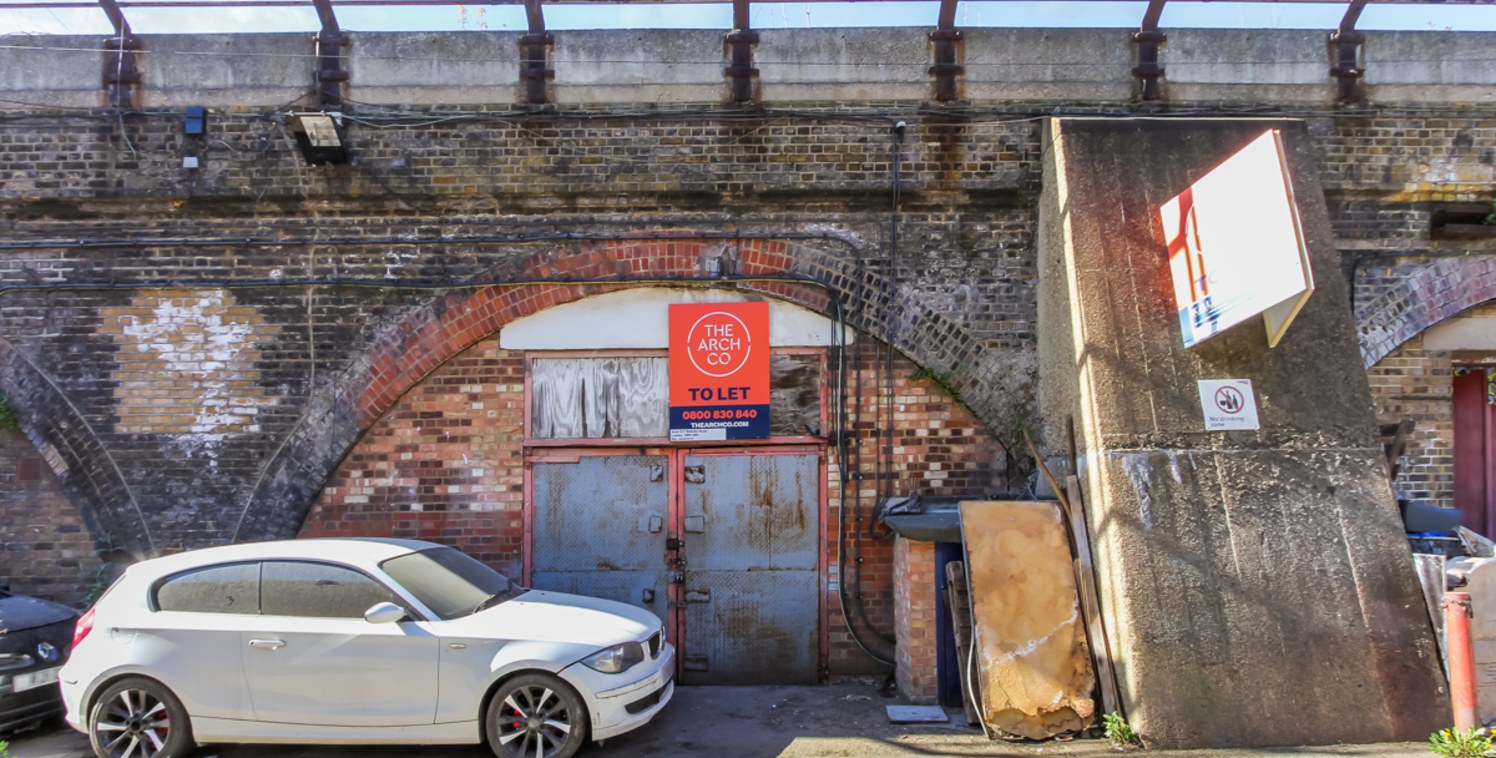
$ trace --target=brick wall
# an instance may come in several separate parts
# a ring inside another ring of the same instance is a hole
[[[1449,351],[1424,350],[1421,337],[1415,337],[1370,368],[1368,372],[1379,421],[1388,424],[1411,418],[1415,424],[1394,488],[1399,498],[1441,507],[1453,507],[1453,425],[1451,399],[1452,365]]]
[[[80,607],[94,598],[112,577],[96,551],[95,545],[81,513],[67,498],[47,462],[18,431],[0,429],[0,584],[17,593],[31,595]]]
[[[1379,421],[1388,424],[1411,418],[1415,424],[1394,486],[1398,497],[1440,507],[1454,508],[1453,423],[1452,392],[1453,370],[1461,365],[1449,350],[1426,349],[1422,335],[1409,340],[1371,367],[1368,372]],[[1466,315],[1487,317],[1496,316],[1496,304],[1487,304],[1467,311]]]
[[[893,338],[916,363],[947,374],[987,429],[1005,430],[1032,414],[1036,321],[1032,247],[1040,120],[1054,105],[1017,103],[963,115],[956,125],[907,104],[842,102],[745,117],[708,106],[662,109],[644,116],[629,108],[521,114],[476,106],[433,124],[371,110],[349,127],[354,159],[347,167],[306,167],[272,115],[259,109],[213,108],[209,138],[184,137],[176,114],[6,110],[19,118],[0,135],[0,224],[9,242],[0,257],[0,285],[107,285],[125,290],[14,291],[0,296],[0,383],[11,389],[29,433],[65,457],[64,487],[140,555],[214,542],[294,534],[311,499],[348,447],[405,387],[361,398],[352,383],[406,354],[380,346],[408,340],[404,325],[461,304],[441,292],[294,282],[456,282],[563,274],[589,273],[703,275],[701,266],[648,267],[619,246],[601,253],[564,235],[670,233],[786,235],[788,272],[826,282],[865,333]],[[1432,106],[1308,112],[1337,235],[1350,254],[1420,255],[1490,248],[1426,240],[1431,202],[1474,197],[1491,184],[1484,148],[1496,117]],[[1393,323],[1367,340],[1392,347],[1428,322],[1389,293],[1400,277],[1382,277],[1380,260],[1358,268],[1358,306]],[[893,144],[885,117],[905,119],[898,251],[888,217]],[[423,347],[405,367],[420,375],[448,353]],[[1450,295],[1432,313],[1435,317],[1463,301]],[[1099,114],[1127,114],[1126,106],[1094,106]],[[181,168],[187,154],[201,158],[202,169]]]
[[[938,665],[936,623],[938,608],[935,587],[935,552],[933,543],[907,540],[901,537],[895,541],[895,570],[894,591],[898,641],[896,679],[899,691],[909,703],[934,704],[938,697]]]
[[[964,405],[954,401],[934,378],[915,378],[916,367],[900,356],[892,368],[895,429],[891,465],[878,466],[878,453],[886,442],[877,435],[880,389],[884,376],[880,346],[867,344],[859,360],[849,362],[848,392],[854,392],[861,380],[861,397],[849,406],[848,427],[855,443],[847,456],[857,464],[848,490],[846,529],[848,549],[847,575],[841,578],[837,568],[836,526],[840,523],[841,485],[834,471],[839,459],[833,450],[830,459],[833,473],[828,484],[828,562],[832,581],[847,580],[851,607],[848,613],[870,647],[881,655],[891,655],[894,649],[879,642],[896,637],[893,593],[898,575],[891,532],[873,522],[873,512],[885,484],[892,495],[981,496],[1010,491],[1004,449]],[[887,673],[862,654],[839,613],[836,586],[828,587],[828,607],[832,609],[829,641],[832,672],[848,673]],[[858,605],[866,609],[865,617],[857,612]],[[933,578],[928,586],[933,601]]]
[[[420,539],[452,545],[514,578],[522,576],[523,518],[523,440],[525,363],[523,357],[500,349],[496,337],[489,337],[440,367],[404,397],[375,424],[339,466],[318,497],[299,535],[303,537],[374,536]]]

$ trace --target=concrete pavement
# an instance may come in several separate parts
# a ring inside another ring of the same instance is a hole
[[[655,721],[640,730],[589,748],[580,755],[590,758],[689,758],[702,755],[711,758],[875,758],[915,756],[1006,756],[1032,758],[1039,756],[1115,756],[1119,752],[1102,739],[1079,739],[1069,742],[1015,743],[989,741],[976,729],[966,727],[958,711],[949,724],[933,726],[898,726],[887,723],[885,707],[900,701],[880,696],[878,687],[870,684],[844,684],[828,686],[782,687],[679,687],[676,698]],[[223,746],[200,747],[190,758],[488,758],[491,754],[482,747],[423,747]],[[1424,744],[1411,743],[1247,750],[1147,751],[1148,755],[1190,758],[1329,755],[1386,758],[1427,758],[1431,754]],[[45,729],[11,737],[11,753],[14,758],[90,758],[87,739],[58,723]]]

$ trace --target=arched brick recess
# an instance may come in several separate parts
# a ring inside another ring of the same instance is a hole
[[[422,378],[513,319],[594,294],[649,283],[713,284],[713,277],[702,272],[702,257],[723,247],[722,241],[709,241],[683,234],[678,238],[625,239],[576,242],[532,255],[510,278],[494,277],[494,285],[460,290],[419,307],[381,337],[334,382],[312,396],[300,424],[270,460],[235,529],[232,541],[291,537],[298,532],[317,492],[356,440]],[[852,283],[853,260],[792,241],[750,238],[734,242],[737,278],[792,276],[820,282]],[[767,294],[825,314],[831,302],[829,292],[818,284],[793,281],[739,281],[736,286]],[[959,338],[944,338],[971,353],[981,349]],[[887,321],[870,309],[863,320],[875,324]],[[583,284],[586,279],[623,280],[616,283]]]
[[[17,430],[0,430],[0,547],[0,585],[7,585],[12,591],[81,606],[99,592],[107,579],[91,531],[82,514],[73,504],[42,453]]]
[[[391,537],[420,539],[451,545],[514,577],[523,573],[525,353],[502,350],[492,334],[452,357],[403,394],[372,425],[333,470],[298,532],[299,537]],[[971,411],[951,398],[933,380],[916,378],[916,366],[902,355],[894,358],[891,391],[896,414],[892,462],[880,468],[876,460],[884,442],[877,423],[886,377],[881,346],[868,340],[848,355],[846,423],[860,469],[848,483],[846,528],[849,556],[846,577],[860,601],[849,613],[859,629],[894,632],[894,542],[867,538],[867,532],[885,533],[871,522],[874,504],[885,486],[898,493],[982,498],[1007,490],[1002,449]],[[835,675],[887,673],[861,652],[838,611],[840,601],[828,583],[830,665]],[[837,535],[842,497],[836,450],[828,451],[826,558],[835,567],[839,551]],[[924,616],[913,623],[929,628],[935,620]]]
[[[1409,340],[1444,320],[1496,297],[1496,256],[1464,256],[1432,259],[1418,269],[1403,269],[1400,277],[1372,301],[1357,309],[1358,333],[1364,363],[1369,369]]]
[[[0,337],[0,386],[21,418],[21,430],[88,525],[95,544],[139,558],[151,556],[156,552],[149,528],[130,489],[98,435],[58,388],[22,354],[21,349]],[[34,412],[38,407],[46,409],[46,413]]]

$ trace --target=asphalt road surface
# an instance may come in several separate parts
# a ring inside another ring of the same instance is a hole
[[[1066,742],[1012,743],[988,740],[979,730],[967,726],[957,709],[947,723],[925,726],[893,725],[888,720],[886,706],[901,702],[884,696],[874,683],[795,687],[679,687],[673,700],[650,725],[582,751],[579,758],[860,758],[952,756],[1010,756],[1018,758],[1045,756],[1116,756],[1118,751],[1102,739],[1078,739]],[[189,758],[489,758],[492,754],[481,746],[367,747],[209,745],[198,748]],[[1327,755],[1385,758],[1428,758],[1426,743],[1259,750],[1150,751],[1145,755],[1187,758],[1245,758],[1250,756]],[[12,758],[92,758],[87,739],[58,722],[10,738]]]

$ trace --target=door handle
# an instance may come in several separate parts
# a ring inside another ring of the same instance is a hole
[[[250,647],[261,648],[265,648],[273,650],[278,650],[286,645],[285,641],[277,639],[251,639],[248,643]]]

